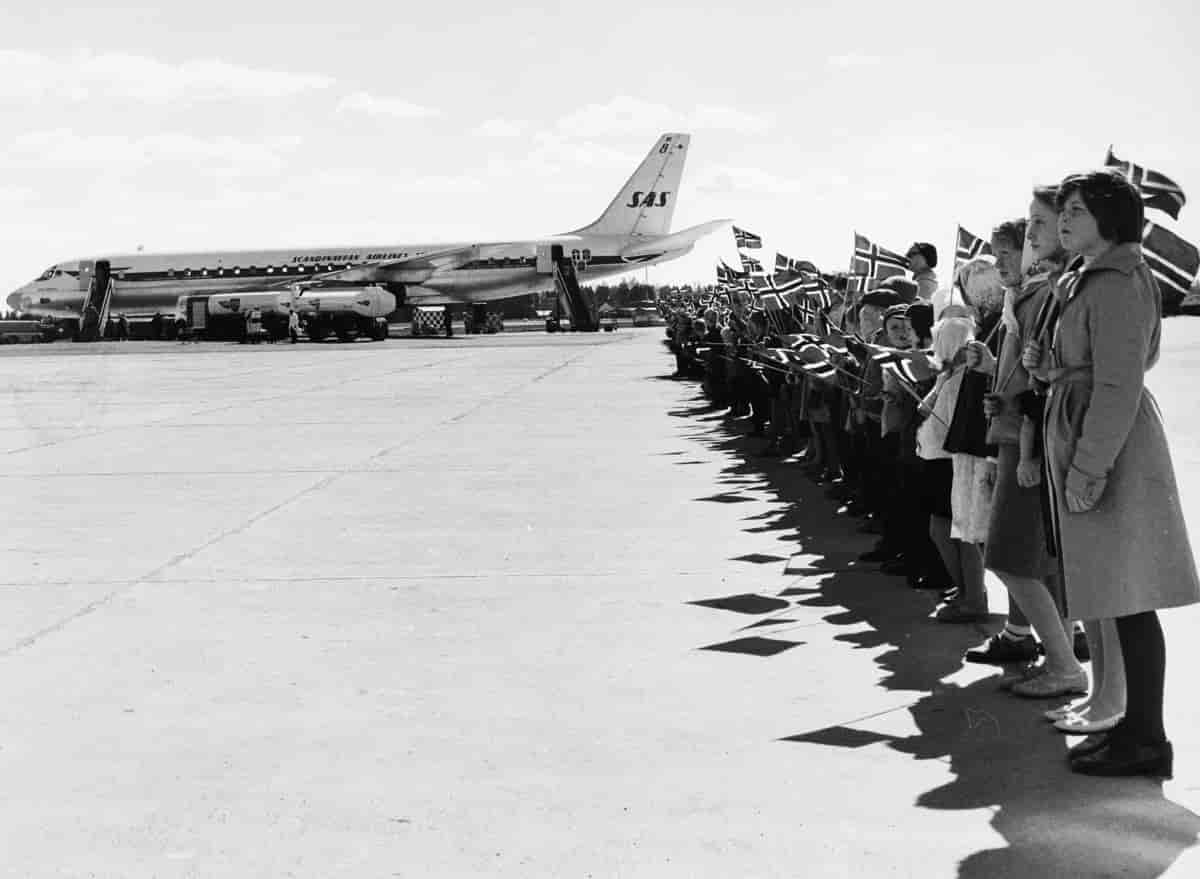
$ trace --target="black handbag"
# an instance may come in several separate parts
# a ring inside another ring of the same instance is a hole
[[[966,454],[978,457],[995,457],[998,451],[997,446],[986,442],[988,423],[983,407],[984,395],[990,391],[990,375],[973,370],[966,370],[963,375],[955,407],[943,447],[946,452]]]

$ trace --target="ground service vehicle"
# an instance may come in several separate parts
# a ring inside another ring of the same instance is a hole
[[[177,299],[175,314],[183,317],[193,335],[210,340],[244,340],[246,332],[247,315],[257,309],[261,316],[263,330],[274,340],[288,337],[288,315],[293,299],[292,291],[281,291],[182,296]]]
[[[33,343],[47,341],[44,327],[38,320],[14,320],[0,320],[0,344]]]
[[[288,315],[294,298],[291,290],[267,292],[234,294],[216,294],[208,297],[209,338],[242,338],[246,330],[246,317],[256,309],[261,316],[262,329],[268,337],[277,340],[288,338]]]
[[[341,342],[352,341],[362,335],[376,341],[386,339],[388,335],[387,316],[396,310],[396,300],[393,294],[378,286],[342,290],[316,289],[303,291],[292,300],[292,306],[299,315],[301,323],[310,339],[319,343],[333,333]]]

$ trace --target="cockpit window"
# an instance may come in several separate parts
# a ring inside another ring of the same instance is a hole
[[[51,279],[53,276],[55,271],[55,267],[53,266],[43,272],[36,280],[39,281],[43,281]]]

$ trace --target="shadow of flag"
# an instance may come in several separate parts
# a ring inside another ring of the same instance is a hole
[[[786,608],[790,606],[790,602],[777,598],[773,598],[755,594],[740,594],[725,597],[688,602],[689,604],[731,611],[744,614],[766,614]]]
[[[805,643],[787,640],[756,637],[749,637],[698,648],[704,650],[737,653],[762,657],[773,656]]]
[[[701,501],[706,501],[720,503],[732,503],[751,502],[753,499],[741,495],[733,494],[719,494],[695,499]]]
[[[785,737],[779,740],[855,749],[879,742],[888,742],[893,740],[893,736],[842,726],[833,726],[811,732]]]

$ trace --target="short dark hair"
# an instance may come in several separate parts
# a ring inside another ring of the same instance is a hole
[[[935,268],[937,264],[938,259],[936,247],[933,244],[925,242],[916,242],[908,249],[907,253],[910,254],[915,251],[921,254],[930,268]]]
[[[1014,218],[1000,223],[992,230],[991,237],[992,242],[1003,241],[1017,250],[1021,250],[1024,245],[1026,226],[1026,220],[1022,218]]]
[[[1058,213],[1059,209],[1057,205],[1058,187],[1053,185],[1036,185],[1032,192],[1033,199]]]
[[[1099,169],[1094,171],[1070,175],[1063,180],[1058,189],[1056,208],[1060,213],[1065,203],[1071,195],[1077,192],[1088,209],[1096,219],[1098,231],[1102,238],[1113,243],[1137,243],[1141,241],[1144,218],[1143,202],[1138,191],[1125,176],[1115,169]]]
[[[933,324],[933,309],[932,304],[922,301],[911,304],[906,314],[913,329],[921,339],[928,336]]]

